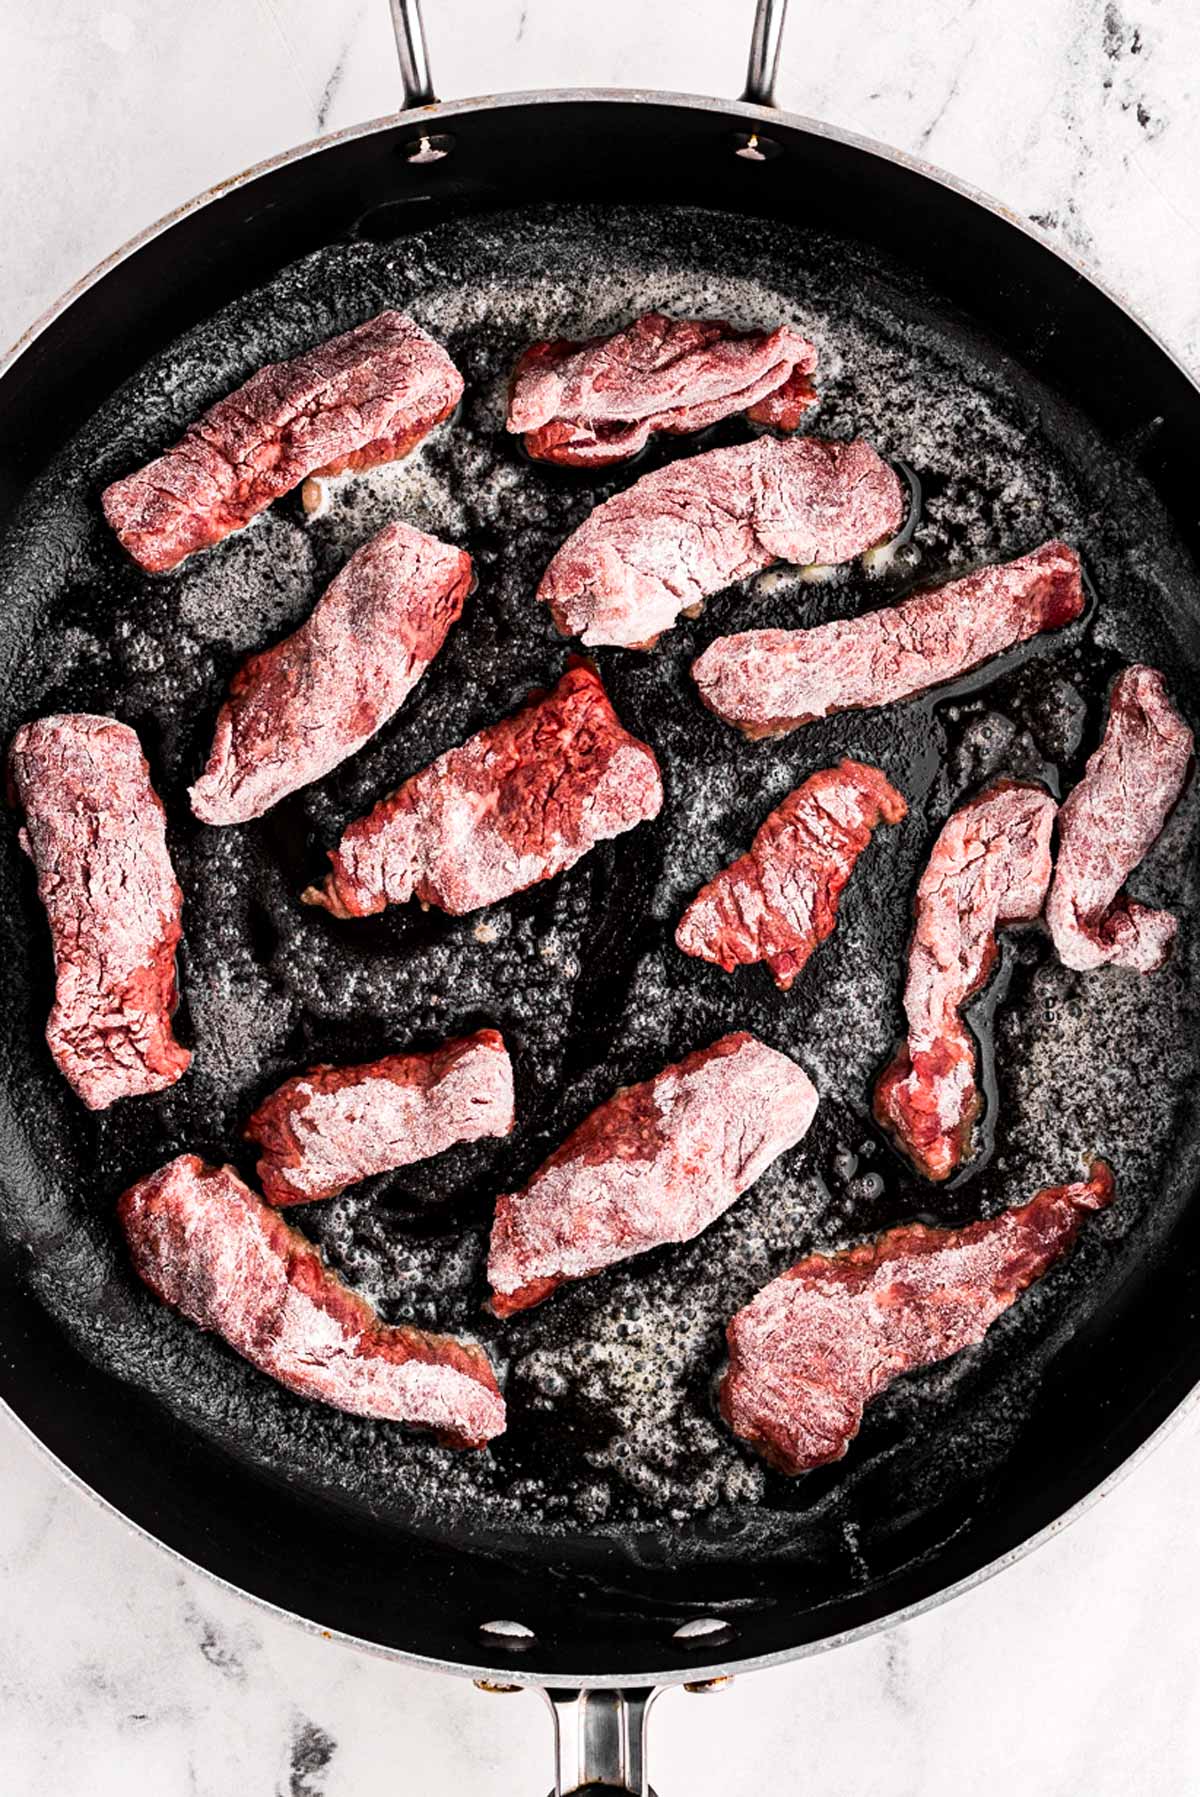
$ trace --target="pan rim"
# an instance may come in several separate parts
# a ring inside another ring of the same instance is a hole
[[[1044,1527],[986,1565],[908,1605],[838,1633],[762,1655],[739,1657],[731,1655],[710,1663],[637,1675],[558,1672],[540,1674],[510,1661],[502,1665],[444,1659],[382,1644],[291,1610],[237,1584],[185,1554],[129,1516],[65,1463],[3,1398],[0,1410],[62,1479],[92,1503],[172,1561],[276,1619],[312,1635],[381,1659],[461,1678],[494,1680],[531,1689],[625,1689],[666,1688],[723,1676],[767,1670],[860,1642],[911,1622],[985,1584],[1029,1556],[1084,1517],[1146,1461],[1191,1413],[1200,1408],[1200,1381],[1146,1439],[1076,1503]]]
[[[92,288],[140,250],[210,204],[268,174],[343,144],[402,128],[426,129],[434,122],[505,109],[592,104],[669,107],[780,126],[859,151],[905,169],[985,210],[1048,252],[1126,316],[1200,397],[1200,376],[1119,291],[1086,262],[989,193],[917,157],[866,136],[803,115],[744,101],[649,89],[575,88],[508,92],[442,102],[382,116],[321,136],[262,160],[200,192],[137,233],[86,272],[32,322],[0,360],[1,382],[39,338]],[[56,1454],[6,1399],[0,1398],[1,1411],[65,1481],[171,1559],[259,1609],[315,1635],[377,1657],[459,1677],[494,1678],[529,1688],[610,1689],[675,1685],[735,1671],[749,1672],[786,1664],[877,1635],[911,1621],[981,1585],[1036,1550],[1087,1513],[1148,1458],[1200,1402],[1199,1380],[1150,1434],[1068,1510],[994,1560],[909,1605],[837,1633],[759,1656],[728,1655],[716,1662],[632,1677],[618,1674],[539,1673],[516,1666],[445,1660],[381,1643],[317,1621],[250,1591],[194,1560],[126,1514]]]
[[[38,338],[85,293],[139,250],[203,208],[263,176],[340,145],[397,128],[505,108],[586,104],[662,105],[777,124],[872,155],[914,173],[983,208],[1051,254],[1123,312],[1200,394],[1200,368],[1193,369],[1142,315],[1120,290],[1106,281],[1093,266],[990,193],[921,158],[874,139],[805,115],[743,101],[660,90],[608,88],[524,90],[444,102],[381,116],[311,140],[260,161],[198,193],[141,230],[87,271],[34,320],[0,359],[2,381]]]

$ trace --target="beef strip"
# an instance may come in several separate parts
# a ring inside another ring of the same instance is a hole
[[[802,564],[842,562],[897,533],[905,510],[900,480],[866,442],[834,443],[811,438],[784,440],[764,437],[752,443],[711,451],[658,468],[595,509],[552,558],[537,590],[563,635],[580,635],[585,644],[650,648],[681,614],[695,615],[707,597],[780,560]]]
[[[793,431],[817,396],[808,378],[817,364],[815,347],[788,325],[769,331],[739,331],[721,320],[675,319],[650,311],[619,332],[580,342],[562,339],[534,343],[519,359],[511,381],[507,429],[523,435],[525,448],[532,458],[564,466],[604,466],[631,458],[643,450],[653,432],[680,434],[702,430],[741,411],[754,420]]]
[[[85,1105],[97,1111],[121,1098],[160,1091],[182,1077],[192,1057],[174,1038],[171,1021],[177,998],[175,955],[181,935],[182,897],[167,850],[164,815],[135,731],[110,717],[62,713],[22,726],[15,735],[8,757],[9,790],[25,813],[19,842],[33,860],[53,942],[56,989],[45,1036],[56,1063]]]
[[[844,710],[883,706],[911,698],[958,677],[1045,630],[1056,629],[1079,616],[1085,603],[1077,553],[1067,545],[1055,540],[1016,560],[983,568],[943,586],[915,594],[898,605],[804,629],[765,629],[717,638],[692,666],[703,704],[751,738],[782,735],[818,718]]]
[[[1149,909],[1121,893],[1125,881],[1154,844],[1186,781],[1193,751],[1193,733],[1171,703],[1160,672],[1137,664],[1121,672],[1112,689],[1107,729],[1081,780],[1059,810],[1056,871],[1045,915],[1060,960],[1071,969],[1086,971],[1112,964],[1149,974],[1162,966],[1171,950],[1179,923],[1172,912]]]
[[[310,475],[332,475],[402,458],[457,406],[463,390],[462,378],[442,347],[402,313],[386,311],[347,333],[327,340],[287,362],[268,365],[192,423],[178,443],[142,469],[110,485],[101,496],[105,515],[126,550],[148,572],[170,571],[192,553],[220,542]]]
[[[769,814],[755,836],[752,848],[703,887],[681,918],[674,940],[685,953],[712,961],[728,972],[738,966],[765,960],[779,988],[787,990],[814,950],[835,928],[840,895],[879,822],[897,823],[907,814],[906,802],[879,770],[847,758],[839,766],[814,773]]]
[[[135,1184],[120,1198],[117,1210],[137,1273],[156,1295],[205,1330],[213,1331],[262,1372],[294,1392],[346,1412],[432,1429],[442,1446],[478,1448],[505,1430],[505,1406],[487,1356],[476,1343],[382,1323],[368,1303],[331,1274],[318,1249],[245,1186],[232,1168],[209,1167],[196,1156],[185,1153]]]
[[[1111,1203],[1115,1184],[1109,1166],[1096,1160],[1087,1181],[1042,1189],[1025,1205],[956,1230],[909,1224],[833,1255],[812,1254],[765,1287],[728,1325],[729,1364],[720,1389],[720,1408],[731,1429],[781,1471],[792,1476],[841,1458],[860,1426],[866,1404],[903,1373],[941,1361],[982,1340],[993,1321],[1073,1246],[1088,1213]]]
[[[534,695],[521,710],[444,754],[347,829],[338,848],[330,853],[332,871],[321,888],[309,888],[303,898],[342,917],[367,915],[413,898],[458,915],[512,895],[569,868],[595,845],[658,815],[663,800],[661,777],[653,751],[623,729],[593,668],[577,661],[549,694]]]
[[[1035,921],[1041,912],[1051,873],[1050,839],[1056,810],[1052,797],[1039,787],[1000,780],[951,815],[935,842],[916,895],[916,925],[910,949],[904,1004],[908,1027],[907,1041],[876,1085],[875,1115],[922,1174],[935,1181],[949,1177],[969,1151],[973,1126],[981,1108],[974,1042],[961,1016],[962,1007],[986,984],[996,959],[998,928]]]
[[[591,1113],[541,1167],[520,1193],[498,1197],[488,1263],[492,1312],[503,1317],[540,1302],[563,1282],[587,1277],[615,1263],[664,1244],[691,1240],[725,1212],[781,1153],[799,1143],[810,1126],[819,1099],[810,1079],[794,1062],[746,1032],[736,1032],[666,1068],[651,1080],[623,1089]]]
[[[302,626],[276,646],[250,658],[235,676],[218,718],[213,746],[204,775],[190,790],[195,815],[212,824],[240,823],[263,813],[287,795],[319,779],[357,751],[393,716],[439,651],[471,588],[472,564],[469,555],[401,522],[393,522],[357,550],[339,573]]]
[[[392,1055],[364,1065],[339,1068],[321,1065],[285,1082],[256,1109],[245,1134],[263,1148],[256,1172],[268,1203],[279,1206],[331,1197],[359,1180],[436,1156],[455,1144],[509,1133],[514,1118],[512,1065],[501,1034],[487,1029],[445,1043],[434,1052]]]

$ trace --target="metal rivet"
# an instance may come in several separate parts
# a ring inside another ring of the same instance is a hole
[[[746,161],[759,163],[771,160],[782,154],[782,146],[773,138],[757,132],[732,134],[731,140],[735,155]]]
[[[518,1622],[503,1619],[485,1622],[479,1626],[479,1634],[492,1643],[519,1650],[525,1647],[536,1639],[534,1630]]]
[[[720,1675],[707,1680],[685,1683],[683,1689],[690,1694],[708,1694],[727,1690],[734,1682],[733,1675]]]
[[[456,141],[452,135],[425,133],[403,144],[402,153],[408,163],[419,165],[431,163],[445,159],[455,149]]]
[[[687,1640],[718,1637],[727,1638],[732,1637],[735,1631],[727,1621],[712,1617],[693,1619],[683,1624],[674,1631],[673,1638],[677,1640]]]
[[[525,1689],[521,1685],[510,1683],[503,1683],[487,1679],[477,1679],[473,1681],[476,1688],[490,1694],[515,1694]]]

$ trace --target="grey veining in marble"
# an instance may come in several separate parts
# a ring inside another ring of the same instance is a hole
[[[1194,1416],[1100,1508],[1000,1579],[888,1636],[748,1680],[703,1704],[673,1692],[654,1718],[653,1773],[662,1797],[736,1797],[770,1789],[820,1797],[1184,1797],[1200,1788],[1200,1545],[1193,1519],[1200,1478],[1200,1415]],[[0,1794],[84,1797],[372,1796],[542,1793],[549,1782],[548,1721],[536,1697],[487,1698],[461,1683],[374,1660],[281,1623],[168,1560],[62,1482],[13,1426],[0,1423]],[[1101,270],[1187,360],[1200,364],[1200,9],[1186,0],[927,0],[919,7],[855,0],[833,7],[795,0],[778,90],[781,104],[906,148],[1001,196]],[[6,0],[0,12],[0,339],[9,340],[92,263],[163,212],[236,169],[321,132],[393,110],[400,101],[385,0]],[[642,85],[731,94],[741,87],[750,3],[731,0],[425,0],[436,80],[448,96],[538,85]]]

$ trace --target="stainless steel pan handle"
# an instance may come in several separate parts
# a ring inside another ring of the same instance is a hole
[[[661,1692],[654,1688],[631,1688],[622,1690],[550,1689],[543,1692],[554,1717],[556,1781],[551,1797],[566,1797],[598,1786],[639,1797],[655,1797],[648,1783],[646,1745],[649,1710]]]
[[[405,110],[433,105],[437,99],[432,82],[421,11],[421,0],[390,0],[404,92]],[[743,100],[767,107],[774,106],[774,89],[788,0],[757,0]]]
[[[656,1797],[648,1779],[647,1731],[650,1708],[669,1687],[642,1686],[619,1689],[583,1689],[539,1688],[553,1715],[555,1740],[555,1783],[549,1797],[584,1797],[585,1793],[615,1791],[626,1797]],[[733,1679],[722,1676],[684,1685],[686,1692],[704,1693],[726,1689]],[[483,1678],[475,1683],[486,1692],[517,1693],[526,1687]]]
[[[746,101],[766,107],[775,106],[774,94],[781,46],[787,11],[788,0],[757,0],[748,64],[746,87],[741,97]]]
[[[420,0],[391,0],[391,10],[403,85],[405,111],[435,103],[437,98],[432,84]]]

